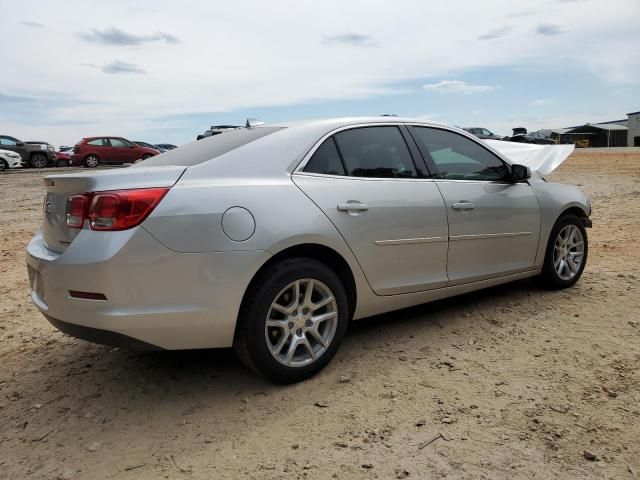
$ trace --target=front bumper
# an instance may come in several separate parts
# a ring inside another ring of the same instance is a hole
[[[22,158],[23,157],[18,156],[17,158],[15,157],[7,156],[3,156],[2,159],[3,159],[7,162],[8,168],[12,169],[17,168],[21,168],[23,167],[25,163]]]
[[[144,228],[139,227],[131,230],[118,232],[96,232],[83,229],[63,253],[55,253],[46,248],[40,231],[29,243],[26,256],[34,304],[55,326],[64,332],[93,342],[132,346],[136,348],[185,349],[227,347],[232,345],[239,307],[247,285],[259,267],[270,255],[265,251],[189,254],[173,252],[156,241]],[[72,297],[70,291],[103,293],[107,300],[91,300]]]

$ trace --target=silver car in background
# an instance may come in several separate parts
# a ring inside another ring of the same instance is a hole
[[[587,259],[587,234],[591,205],[584,193],[572,186],[548,183],[542,176],[563,161],[573,148],[483,142],[461,129],[409,118],[375,117],[322,120],[233,130],[180,147],[125,169],[47,176],[43,224],[26,249],[33,302],[54,326],[66,333],[95,342],[144,349],[182,349],[234,347],[240,358],[251,368],[274,381],[284,383],[304,380],[322,369],[335,354],[350,321],[528,277],[548,288],[568,288],[580,278]]]

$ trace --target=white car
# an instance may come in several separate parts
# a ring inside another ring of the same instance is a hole
[[[23,164],[22,158],[20,154],[12,151],[6,150],[0,150],[0,172],[10,168],[22,168]]]

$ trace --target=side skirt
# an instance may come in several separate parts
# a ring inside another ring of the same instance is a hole
[[[428,290],[428,291],[386,296],[367,296],[367,298],[359,298],[358,303],[353,319],[357,320],[371,316],[438,300],[518,280],[535,276],[541,273],[541,269],[537,269],[509,275],[492,278],[474,282]]]

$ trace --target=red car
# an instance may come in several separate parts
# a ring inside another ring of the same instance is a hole
[[[55,151],[56,159],[56,164],[55,162],[56,167],[66,167],[71,165],[71,156],[68,154],[63,152],[57,151],[56,153]]]
[[[133,163],[139,160],[143,160],[155,155],[160,154],[158,150],[140,146],[122,137],[88,137],[83,139],[74,146],[72,161],[72,165],[84,165],[91,168],[97,167],[100,164],[116,164]]]

